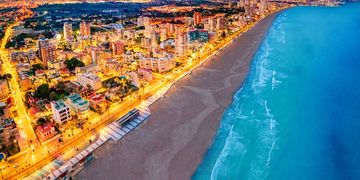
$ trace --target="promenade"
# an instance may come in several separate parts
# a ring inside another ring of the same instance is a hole
[[[167,95],[149,107],[152,114],[146,122],[137,130],[132,132],[121,141],[114,143],[107,143],[101,148],[95,151],[96,160],[90,164],[87,168],[79,173],[77,178],[84,179],[189,179],[202,159],[202,156],[210,145],[218,127],[222,115],[227,106],[231,103],[234,92],[239,89],[245,78],[248,72],[251,61],[277,12],[268,16],[255,25],[252,29],[248,31],[235,40],[211,59],[203,64],[202,67],[197,69],[177,83],[168,91]]]

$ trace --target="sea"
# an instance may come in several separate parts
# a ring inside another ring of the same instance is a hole
[[[234,94],[232,103],[223,114],[220,126],[212,144],[208,150],[193,176],[193,180],[256,180],[260,179],[279,180],[360,180],[360,3],[348,3],[340,7],[296,7],[285,10],[276,17],[263,40],[252,62],[251,69],[242,87]]]

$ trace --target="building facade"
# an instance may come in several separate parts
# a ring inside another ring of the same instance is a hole
[[[100,78],[96,75],[91,73],[86,73],[82,74],[78,74],[77,77],[77,82],[83,86],[84,87],[85,87],[89,86],[91,89],[96,91],[102,87]]]
[[[73,112],[75,114],[79,117],[85,117],[82,115],[84,115],[88,112],[89,108],[89,102],[81,97],[79,94],[75,93],[73,94],[71,94],[67,97],[66,98],[64,102]]]
[[[55,129],[55,127],[53,123],[48,123],[41,126],[38,126],[35,131],[36,134],[40,141],[43,142],[55,136],[57,133]]]
[[[48,62],[54,62],[56,59],[56,47],[52,44],[50,43],[48,39],[42,39],[38,41],[39,56],[44,66],[48,66]]]
[[[195,26],[196,25],[198,25],[202,23],[202,13],[200,12],[195,11],[193,17]]]
[[[1,81],[0,79],[0,99],[6,99],[8,97],[9,93],[9,89],[8,84],[6,79],[2,79]]]
[[[83,21],[80,23],[80,36],[84,38],[90,38],[91,32],[90,23]]]
[[[114,56],[118,56],[123,54],[124,52],[124,43],[121,41],[114,41],[116,42],[112,42],[111,45],[112,52]]]
[[[71,117],[70,108],[61,100],[57,100],[59,101],[53,101],[51,102],[51,106],[53,117],[53,118],[56,122],[61,124],[71,119]]]
[[[158,73],[166,72],[172,70],[175,66],[175,62],[173,58],[166,57],[158,58],[149,57],[147,58],[141,58],[139,62],[140,66],[140,68],[149,69],[153,70],[151,71],[160,72]]]
[[[64,38],[66,41],[73,41],[74,39],[73,35],[73,31],[72,24],[67,22],[65,22],[63,26],[63,30]]]

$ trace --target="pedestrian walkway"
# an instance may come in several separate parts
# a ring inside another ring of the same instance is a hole
[[[119,127],[117,121],[112,123],[100,130],[100,135],[97,141],[79,153],[61,166],[57,166],[50,171],[43,171],[42,169],[36,172],[32,175],[27,178],[32,179],[55,179],[59,177],[77,164],[83,159],[103,144],[110,139],[114,141],[118,141],[131,131],[133,130],[149,117],[151,113],[149,109],[145,104],[148,104],[145,102],[138,107],[139,111],[139,116],[128,122],[123,126]]]
[[[126,123],[120,127],[118,121],[111,123],[102,129],[101,128],[99,137],[96,142],[93,143],[85,149],[69,160],[64,163],[61,160],[57,159],[51,163],[27,177],[26,179],[49,179],[53,180],[59,177],[68,171],[95,150],[107,141],[110,140],[117,141],[121,139],[131,131],[135,129],[151,115],[151,111],[148,107],[154,103],[162,97],[164,97],[167,92],[171,87],[173,83],[172,83],[163,87],[152,96],[148,99],[142,102],[137,108],[139,111],[139,116]]]

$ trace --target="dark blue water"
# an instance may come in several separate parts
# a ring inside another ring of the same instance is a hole
[[[352,3],[339,8],[313,7],[298,7],[287,10],[279,15],[274,22],[257,53],[254,59],[250,73],[242,88],[234,96],[234,101],[228,108],[224,115],[219,129],[213,144],[206,154],[202,163],[194,174],[193,179],[264,179],[279,180],[304,179],[308,180],[317,179],[336,180],[349,179],[360,180],[360,3]]]

